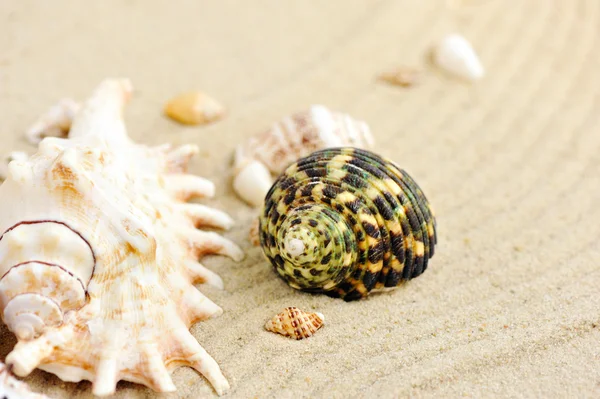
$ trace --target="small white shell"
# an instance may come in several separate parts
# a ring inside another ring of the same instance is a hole
[[[369,128],[365,122],[356,120],[346,114],[332,111],[321,105],[313,105],[308,110],[291,115],[274,124],[270,129],[249,139],[237,147],[234,157],[234,189],[240,197],[253,206],[260,206],[272,183],[272,179],[267,179],[268,172],[278,175],[292,162],[319,149],[343,146],[349,146],[361,148],[368,148],[372,146],[374,141]]]
[[[265,323],[265,329],[294,339],[299,340],[312,336],[324,324],[324,314],[317,312],[313,313],[303,311],[295,307],[289,307]]]
[[[267,168],[260,161],[251,161],[242,168],[234,178],[233,185],[234,191],[247,202],[253,206],[257,207],[262,204],[265,196],[272,184],[273,180]]]
[[[0,398],[15,399],[48,399],[48,397],[44,395],[31,392],[27,384],[16,379],[10,374],[6,366],[0,361]]]
[[[66,137],[70,129],[72,121],[75,115],[81,108],[80,104],[69,98],[64,98],[54,105],[33,124],[26,132],[26,137],[29,142],[36,145],[45,137]]]
[[[466,80],[473,81],[483,78],[484,74],[484,69],[478,57],[470,43],[462,36],[456,34],[452,34],[445,37],[434,50],[434,61],[438,66],[451,74]]]

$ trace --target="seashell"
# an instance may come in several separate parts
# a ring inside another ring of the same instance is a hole
[[[8,166],[13,160],[20,161],[24,161],[28,159],[28,155],[24,152],[18,151],[13,151],[6,155],[2,160],[0,164],[0,179],[4,180],[8,174]]]
[[[251,161],[245,165],[233,179],[233,187],[235,192],[242,198],[252,205],[257,206],[262,203],[265,196],[272,184],[273,180],[269,171],[260,161]]]
[[[438,66],[451,74],[470,81],[474,81],[483,78],[484,74],[484,69],[478,57],[470,43],[462,36],[457,34],[452,34],[445,37],[434,50],[433,55],[434,61]]]
[[[295,307],[287,307],[280,313],[275,316],[265,324],[265,329],[272,332],[298,340],[310,337],[320,328],[321,328],[324,322],[324,315],[318,312],[314,313],[305,312]]]
[[[48,399],[48,397],[44,395],[31,392],[27,384],[16,379],[11,375],[9,369],[0,361],[0,398],[7,399]]]
[[[365,297],[374,289],[397,286],[403,281],[419,276],[427,267],[437,241],[435,219],[429,203],[419,187],[409,175],[392,162],[366,150],[351,148],[337,148],[318,151],[290,165],[274,184],[266,197],[263,211],[260,217],[260,240],[264,253],[278,275],[294,288],[309,292],[322,293],[349,301]]]
[[[420,77],[420,73],[417,69],[408,67],[398,67],[392,70],[385,72],[380,75],[380,79],[390,84],[403,87],[410,87],[416,84]]]
[[[80,104],[69,98],[64,98],[54,105],[33,124],[26,132],[26,137],[29,142],[36,145],[45,137],[66,137],[70,129],[72,121],[75,115],[80,109]]]
[[[152,147],[136,144],[129,139],[121,115],[131,92],[129,80],[109,80],[102,82],[74,119],[67,139],[46,138],[39,145],[37,153],[25,161],[11,161],[8,177],[0,187],[0,308],[3,320],[19,341],[5,361],[18,376],[26,376],[36,367],[55,374],[65,381],[76,382],[84,379],[92,381],[94,394],[100,396],[114,394],[117,381],[124,380],[140,383],[162,393],[176,390],[169,373],[179,366],[191,366],[207,378],[219,395],[228,389],[228,383],[217,364],[188,331],[192,323],[222,314],[223,310],[194,288],[194,282],[206,282],[222,288],[222,280],[196,261],[200,255],[218,253],[239,260],[244,255],[236,245],[216,233],[195,229],[204,226],[228,228],[233,222],[226,214],[203,205],[184,202],[193,196],[213,196],[215,186],[208,180],[185,173],[188,159],[199,150],[189,145],[174,149],[169,146]]]
[[[196,91],[181,94],[171,99],[166,105],[164,111],[168,117],[180,123],[190,125],[207,124],[220,119],[225,115],[225,108],[216,100],[201,92]]]
[[[260,246],[259,227],[259,220],[260,219],[256,218],[252,221],[249,232],[249,239],[250,243],[254,246]]]
[[[346,114],[334,112],[321,105],[313,105],[308,110],[291,115],[276,123],[268,130],[256,136],[252,137],[244,143],[237,147],[234,157],[234,189],[240,197],[253,206],[260,206],[263,202],[265,196],[272,183],[271,174],[280,174],[290,163],[319,149],[342,146],[351,146],[361,148],[367,148],[372,146],[374,141],[369,128],[365,122],[355,120]]]

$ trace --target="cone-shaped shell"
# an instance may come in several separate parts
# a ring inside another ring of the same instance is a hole
[[[434,62],[441,68],[450,74],[469,81],[475,81],[483,78],[485,72],[480,60],[472,46],[463,36],[456,34],[452,34],[445,37],[437,46],[433,51]]]
[[[260,240],[264,253],[279,276],[294,288],[352,300],[367,296],[372,289],[397,286],[401,281],[419,276],[427,267],[429,258],[433,257],[436,238],[435,220],[429,203],[421,190],[411,177],[392,162],[368,151],[352,148],[338,148],[318,151],[289,166],[273,185],[267,196],[260,220]]]
[[[306,312],[294,307],[288,307],[282,312],[276,315],[270,320],[267,321],[265,325],[265,329],[294,339],[299,340],[312,336],[324,324],[324,315],[318,312]]]

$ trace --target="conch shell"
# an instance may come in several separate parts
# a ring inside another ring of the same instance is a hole
[[[48,399],[48,397],[44,395],[31,392],[26,384],[14,378],[10,373],[8,369],[4,364],[0,362],[0,398],[7,399]]]
[[[318,312],[314,313],[303,311],[295,307],[287,307],[284,311],[276,315],[270,320],[266,322],[265,329],[294,339],[299,340],[312,336],[324,324],[324,315]]]
[[[234,175],[233,186],[238,195],[252,206],[260,206],[273,181],[271,174],[279,175],[291,163],[319,149],[343,146],[349,146],[361,148],[368,148],[372,146],[374,141],[369,128],[365,122],[355,120],[349,115],[332,111],[321,105],[313,105],[308,110],[291,115],[276,123],[267,131],[254,137],[237,147],[234,158]]]
[[[5,361],[18,376],[26,376],[36,367],[54,373],[63,380],[75,382],[85,379],[93,382],[93,394],[100,396],[112,394],[119,379],[140,383],[161,392],[175,391],[169,372],[180,366],[191,366],[208,378],[219,395],[228,389],[228,383],[217,364],[188,331],[193,323],[221,314],[223,310],[194,288],[194,282],[207,282],[222,287],[221,278],[197,262],[197,256],[218,253],[239,260],[244,256],[236,245],[216,233],[197,230],[196,226],[230,227],[233,221],[224,213],[201,205],[184,202],[194,196],[213,196],[215,185],[206,179],[185,173],[188,161],[199,149],[190,144],[176,149],[165,146],[152,148],[133,143],[127,136],[121,113],[132,92],[129,80],[110,80],[103,81],[75,117],[67,138],[46,138],[39,145],[38,152],[29,159],[10,162],[8,176],[0,188],[0,310],[4,321],[20,340]]]

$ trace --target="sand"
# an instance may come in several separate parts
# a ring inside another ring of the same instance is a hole
[[[232,385],[228,398],[347,397],[600,397],[600,82],[600,3],[594,0],[505,2],[501,0],[427,1],[252,1],[157,1],[50,2],[14,0],[0,3],[0,136],[3,150],[31,150],[21,134],[48,106],[66,95],[82,100],[105,76],[130,76],[138,92],[125,115],[133,138],[148,143],[198,143],[203,151],[191,169],[218,184],[217,198],[204,202],[227,211],[239,222],[227,235],[247,250],[247,258],[240,264],[218,256],[204,262],[224,278],[225,290],[199,287],[226,311],[221,317],[194,325],[191,331],[219,364]],[[293,291],[273,274],[258,249],[250,247],[246,233],[254,212],[235,197],[230,187],[229,162],[236,143],[265,128],[280,117],[319,102],[369,122],[376,136],[378,152],[395,160],[415,177],[436,209],[440,244],[427,272],[397,290],[352,303]],[[425,55],[430,44],[447,32],[460,31],[474,43],[488,72],[484,80],[474,85],[451,79],[426,65]],[[226,119],[206,127],[183,127],[161,116],[162,105],[172,94],[200,88],[225,103],[229,111]],[[310,339],[297,342],[263,331],[264,321],[288,305],[325,313],[327,325]],[[64,383],[52,375],[37,370],[25,379],[35,389],[56,397],[91,398],[91,383]],[[216,397],[205,378],[184,367],[173,374],[178,391],[167,398]],[[423,68],[421,83],[409,89],[380,84],[374,77],[396,64]],[[151,390],[131,383],[119,383],[116,398],[156,397]],[[3,325],[0,329],[0,359],[4,359],[16,341]]]

